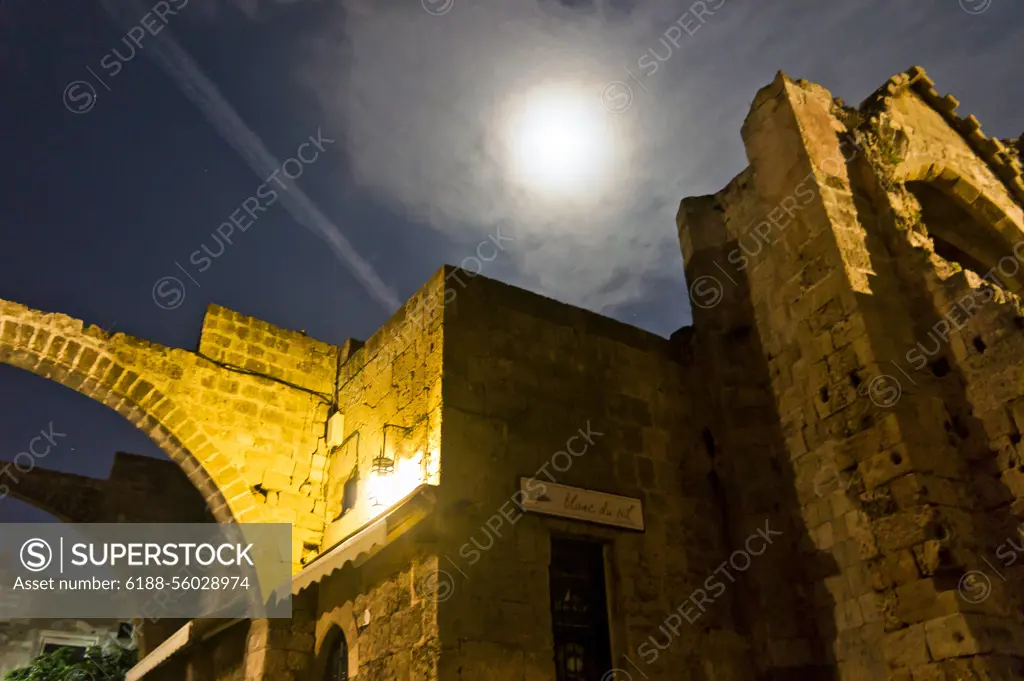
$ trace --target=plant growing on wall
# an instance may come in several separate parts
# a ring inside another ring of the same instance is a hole
[[[123,681],[126,673],[137,661],[137,650],[115,645],[101,647],[92,647],[86,650],[84,657],[79,656],[73,648],[60,648],[54,651],[40,655],[27,665],[7,672],[4,676],[4,681]]]

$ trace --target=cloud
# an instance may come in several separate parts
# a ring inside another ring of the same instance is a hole
[[[263,183],[254,188],[254,193],[263,187],[279,197],[283,206],[296,221],[324,240],[338,259],[364,287],[369,295],[387,311],[392,312],[401,305],[393,291],[384,282],[370,263],[357,252],[338,226],[334,224],[288,175],[281,162],[274,158],[258,135],[250,129],[214,84],[168,31],[157,37],[146,52],[200,111],[221,136],[246,162]],[[136,26],[134,17],[142,16],[145,9],[138,0],[101,0],[103,7],[112,18],[129,31]],[[308,145],[315,141],[311,134]],[[317,139],[322,139],[318,128]],[[276,192],[275,185],[283,190]]]
[[[686,116],[702,104],[676,93],[671,118],[639,101],[621,116],[604,111],[600,93],[611,79],[629,79],[624,67],[636,61],[641,46],[664,30],[656,12],[579,11],[551,2],[457,2],[442,16],[432,16],[416,3],[368,3],[352,0],[345,3],[345,43],[322,41],[316,46],[313,70],[303,69],[325,108],[343,121],[356,182],[400,206],[411,217],[460,239],[473,240],[500,225],[518,240],[510,249],[524,285],[596,310],[624,303],[643,295],[645,279],[680,269],[672,216],[678,203],[681,177],[698,173],[699,157],[679,158],[656,152],[659,131],[685,126]],[[581,202],[548,200],[522,189],[509,179],[503,134],[514,100],[535,88],[560,84],[575,85],[612,130],[619,150],[609,187]],[[323,65],[350,62],[343,79]]]
[[[739,132],[756,90],[770,82],[777,69],[819,82],[853,104],[895,73],[917,63],[938,71],[943,88],[967,87],[981,70],[1004,72],[1011,68],[1001,55],[1022,37],[1007,14],[1016,11],[997,0],[987,15],[971,16],[955,7],[895,6],[890,3],[766,3],[747,0],[707,0],[686,6],[667,0],[628,3],[597,0],[433,0],[393,2],[343,0],[335,25],[324,27],[297,69],[330,117],[343,123],[354,179],[368,191],[398,206],[414,220],[472,244],[499,225],[518,239],[511,250],[521,285],[602,312],[642,299],[658,280],[683,278],[673,219],[681,197],[716,192],[747,164]],[[614,80],[630,86],[632,103],[624,113],[607,114],[621,147],[611,186],[580,205],[543,200],[509,182],[501,135],[513,98],[545,84],[572,83],[592,94],[593,107],[602,107],[601,92]],[[983,105],[1009,107],[994,96]],[[948,45],[962,45],[953,58]]]

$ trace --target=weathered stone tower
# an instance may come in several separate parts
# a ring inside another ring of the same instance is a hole
[[[708,431],[728,532],[758,516],[787,517],[788,551],[771,551],[761,559],[770,567],[750,571],[738,587],[737,614],[751,640],[758,679],[1012,679],[1024,675],[1024,645],[1018,531],[1024,492],[1024,316],[1018,296],[1024,284],[1024,186],[1018,149],[983,135],[974,117],[958,118],[955,98],[939,96],[923,70],[916,68],[892,78],[857,110],[846,106],[822,87],[780,75],[756,96],[742,130],[750,165],[718,194],[682,200],[677,223],[695,312],[690,342],[710,385]]]

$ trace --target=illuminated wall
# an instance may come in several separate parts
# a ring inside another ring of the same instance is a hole
[[[323,546],[328,547],[354,532],[425,482],[438,484],[440,468],[442,311],[444,296],[443,269],[414,295],[400,311],[361,347],[343,355],[338,384],[338,404],[344,425],[332,432],[327,479],[327,525]],[[383,476],[375,473],[382,462],[391,464],[389,472]]]

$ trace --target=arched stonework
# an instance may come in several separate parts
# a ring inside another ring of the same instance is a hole
[[[1024,268],[1017,266],[1010,268],[999,267],[1000,261],[1005,258],[1024,260],[1024,232],[1011,215],[1000,208],[1001,201],[989,197],[969,179],[937,161],[908,169],[903,186],[912,193],[918,201],[922,211],[921,220],[931,236],[939,240],[936,244],[936,253],[942,255],[940,242],[949,243],[978,266],[972,266],[957,258],[952,259],[983,277],[992,270],[1008,289],[1018,293],[1024,290]]]
[[[346,679],[355,679],[358,673],[358,669],[352,658],[352,651],[349,645],[350,638],[339,624],[333,624],[326,634],[319,638],[315,652],[311,676],[312,681],[335,681],[340,677]],[[339,661],[342,665],[339,673],[331,673],[338,671],[335,666]]]
[[[71,388],[113,409],[146,434],[182,469],[203,497],[218,522],[229,522],[254,515],[254,504],[243,483],[241,473],[229,462],[225,461],[201,433],[194,419],[152,383],[120,360],[105,341],[106,334],[94,327],[82,332],[81,323],[61,315],[45,316],[39,320],[26,308],[5,303],[0,318],[0,361],[31,372]]]
[[[348,656],[348,674],[350,679],[359,678],[359,640],[353,601],[345,601],[326,611],[320,612],[315,629],[316,640],[311,680],[320,681],[324,678],[330,652],[339,637],[344,638]]]
[[[886,115],[893,132],[902,139],[898,162],[892,170],[894,179],[901,182],[930,182],[966,210],[981,224],[990,226],[1012,245],[1024,240],[1024,183],[1016,166],[1011,162],[1008,149],[998,141],[982,134],[980,126],[972,116],[961,118],[956,114],[958,102],[951,95],[939,99],[930,79],[921,72],[913,71],[894,87],[909,87],[917,96],[892,97],[888,101]]]
[[[113,334],[64,315],[43,313],[18,304],[0,300],[0,360],[67,386],[113,409],[149,436],[185,472],[219,522],[287,522],[295,524],[293,543],[295,561],[321,543],[323,527],[322,470],[315,470],[336,369],[336,359],[331,346],[212,305],[204,322],[198,353],[169,348],[118,333]]]

